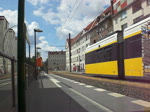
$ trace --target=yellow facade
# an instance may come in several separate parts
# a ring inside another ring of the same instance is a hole
[[[86,64],[85,68],[86,67],[85,71],[86,70],[85,72],[88,74],[99,74],[114,75],[118,75],[118,66],[117,61],[108,61],[110,62],[105,62],[90,64]]]
[[[126,59],[124,60],[125,66],[125,76],[133,76],[142,77],[143,75],[143,68],[142,64],[143,66],[142,57],[139,58]]]

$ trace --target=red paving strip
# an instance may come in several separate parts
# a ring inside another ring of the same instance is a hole
[[[53,72],[51,73],[65,75],[75,77],[86,79],[95,80],[95,81],[108,82],[116,84],[119,84],[128,86],[132,86],[140,88],[150,89],[150,83],[146,83],[136,82],[125,81],[121,80],[117,80],[104,78],[98,78],[86,76],[84,76],[81,74],[82,75],[77,74],[73,74],[66,72]]]

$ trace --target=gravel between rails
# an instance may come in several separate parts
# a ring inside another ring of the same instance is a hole
[[[80,74],[74,74],[62,72],[50,72],[52,73],[56,75],[57,75],[67,78],[75,80],[79,82],[85,83],[86,84],[91,85],[96,87],[105,89],[109,91],[119,93],[127,96],[132,97],[143,100],[148,101],[150,102],[150,87],[149,89],[150,84],[146,84],[146,85],[145,87],[145,83],[141,83],[131,82],[132,83],[125,81],[116,81],[112,79],[108,79],[110,80],[103,78],[105,79],[101,78],[95,78],[87,76],[83,76]]]

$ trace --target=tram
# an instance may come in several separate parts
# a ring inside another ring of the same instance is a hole
[[[100,41],[86,48],[85,61],[85,73],[90,74],[96,74],[104,76],[114,76],[123,79],[127,77],[133,77],[142,78],[140,77],[146,78],[150,78],[150,17],[147,18],[127,28],[123,31],[117,31]]]

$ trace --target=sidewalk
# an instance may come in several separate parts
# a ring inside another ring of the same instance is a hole
[[[49,77],[48,77],[43,74],[41,74],[38,78],[38,80],[34,81],[31,85],[29,89],[28,87],[27,93],[27,97],[26,101],[27,107],[27,112],[87,112],[86,110],[77,103],[69,96],[63,91],[59,88],[52,82],[50,81]]]

